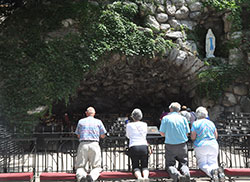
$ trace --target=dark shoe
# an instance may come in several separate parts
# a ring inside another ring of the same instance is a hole
[[[186,177],[182,175],[180,176],[178,176],[178,182],[186,182]]]
[[[190,177],[188,176],[182,175],[178,177],[178,182],[190,182]]]
[[[87,175],[87,182],[94,182],[93,178],[89,175]]]
[[[211,171],[212,181],[213,182],[219,182],[218,171],[218,169],[214,169]]]
[[[190,176],[185,176],[186,180],[185,182],[190,182]]]
[[[224,169],[220,167],[218,170],[219,182],[225,182],[225,178]]]
[[[82,177],[80,181],[81,182],[87,182],[87,181],[86,177]]]

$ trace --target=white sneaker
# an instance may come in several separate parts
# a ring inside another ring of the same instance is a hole
[[[143,181],[144,179],[143,178],[139,178],[138,177],[137,182],[145,182]]]
[[[143,178],[143,182],[149,182],[149,178]]]

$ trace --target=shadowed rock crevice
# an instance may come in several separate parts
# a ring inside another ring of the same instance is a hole
[[[187,104],[191,106],[192,100],[195,94],[196,80],[197,73],[204,68],[203,62],[193,56],[188,54],[184,57],[179,58],[180,63],[176,64],[174,59],[172,62],[169,58],[173,51],[177,51],[177,57],[182,53],[178,50],[172,50],[169,55],[162,58],[149,59],[137,57],[129,58],[117,54],[112,56],[112,61],[107,61],[96,70],[85,75],[80,87],[77,95],[72,101],[69,107],[74,108],[85,108],[92,104],[100,112],[104,112],[119,113],[128,112],[135,107],[139,107],[145,110],[156,112],[160,112],[172,102],[177,101],[183,104]]]

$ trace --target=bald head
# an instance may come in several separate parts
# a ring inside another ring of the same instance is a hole
[[[96,113],[94,108],[92,107],[88,107],[85,113],[86,113],[87,116],[94,116],[95,114]]]

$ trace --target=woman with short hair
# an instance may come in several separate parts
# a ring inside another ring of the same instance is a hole
[[[206,108],[204,107],[198,107],[196,110],[196,115],[198,120],[193,123],[191,130],[191,138],[194,142],[194,148],[197,161],[198,167],[203,171],[210,177],[211,177],[213,182],[224,182],[225,180],[225,176],[222,168],[219,168],[218,164],[218,160],[219,145],[218,147],[217,139],[218,135],[217,130],[214,124],[211,120],[206,119],[208,116],[208,112]]]
[[[133,120],[133,122],[128,123],[126,127],[126,135],[128,139],[129,137],[129,155],[132,161],[132,169],[135,176],[140,182],[143,181],[149,181],[148,176],[149,178],[148,161],[148,144],[146,139],[147,133],[147,123],[140,121],[142,118],[142,113],[140,109],[134,109],[131,115],[131,117]]]

